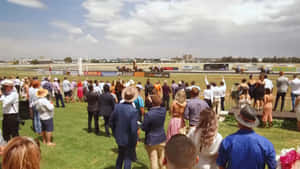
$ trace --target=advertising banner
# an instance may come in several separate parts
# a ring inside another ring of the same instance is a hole
[[[86,76],[101,76],[101,72],[97,71],[85,71],[84,74]]]
[[[113,77],[118,76],[118,72],[114,71],[110,71],[112,72],[101,72],[101,76],[106,77]]]
[[[170,73],[169,72],[155,73],[149,72],[145,72],[145,77],[149,77],[160,78],[170,78]]]

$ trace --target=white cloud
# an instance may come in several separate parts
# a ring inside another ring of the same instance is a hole
[[[94,44],[99,42],[95,37],[90,34],[86,34],[88,35],[84,36],[82,40],[89,41],[87,42],[93,43],[94,43]]]
[[[15,4],[24,6],[34,8],[44,8],[45,6],[41,1],[37,0],[7,0],[8,2],[13,3]]]
[[[66,22],[62,21],[54,21],[49,24],[51,25],[58,28],[63,30],[69,34],[63,36],[66,37],[67,37],[68,40],[73,41],[80,43],[94,43],[94,44],[99,42],[95,37],[88,33],[89,34],[85,34],[83,30],[79,27],[77,27]],[[59,36],[55,34],[55,36],[51,36],[51,38],[56,38]]]
[[[52,25],[65,31],[71,34],[83,34],[83,32],[81,28],[77,27],[65,22],[61,21],[53,21],[55,22],[51,22],[51,26]]]

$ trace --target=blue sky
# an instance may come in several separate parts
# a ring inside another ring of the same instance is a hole
[[[300,35],[300,13],[300,0],[294,0],[199,0],[100,0],[0,0],[0,58],[23,57],[37,57],[42,56],[60,58],[68,56],[77,57],[151,57],[155,56],[168,57],[180,56],[187,53],[202,57],[232,56],[299,56],[300,50],[298,46]]]

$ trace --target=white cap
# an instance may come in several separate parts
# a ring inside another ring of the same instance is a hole
[[[54,81],[58,81],[58,77],[57,79],[55,76]]]

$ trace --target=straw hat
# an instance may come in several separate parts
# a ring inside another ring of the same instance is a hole
[[[256,115],[257,114],[255,109],[248,105],[245,106],[245,107],[241,109],[239,113],[235,113],[235,117],[238,122],[242,125],[249,128],[254,128],[258,126],[260,122],[259,121],[259,120]]]
[[[126,87],[122,92],[122,97],[125,102],[130,102],[130,103],[137,99],[138,95],[138,89],[137,91],[136,87],[129,86],[131,87]]]
[[[175,96],[175,102],[176,100],[178,104],[183,106],[184,104],[185,106],[186,100],[186,94],[184,90],[182,89],[178,91]]]
[[[36,96],[40,98],[46,97],[48,94],[48,90],[42,88],[38,89],[38,91],[36,92]]]

